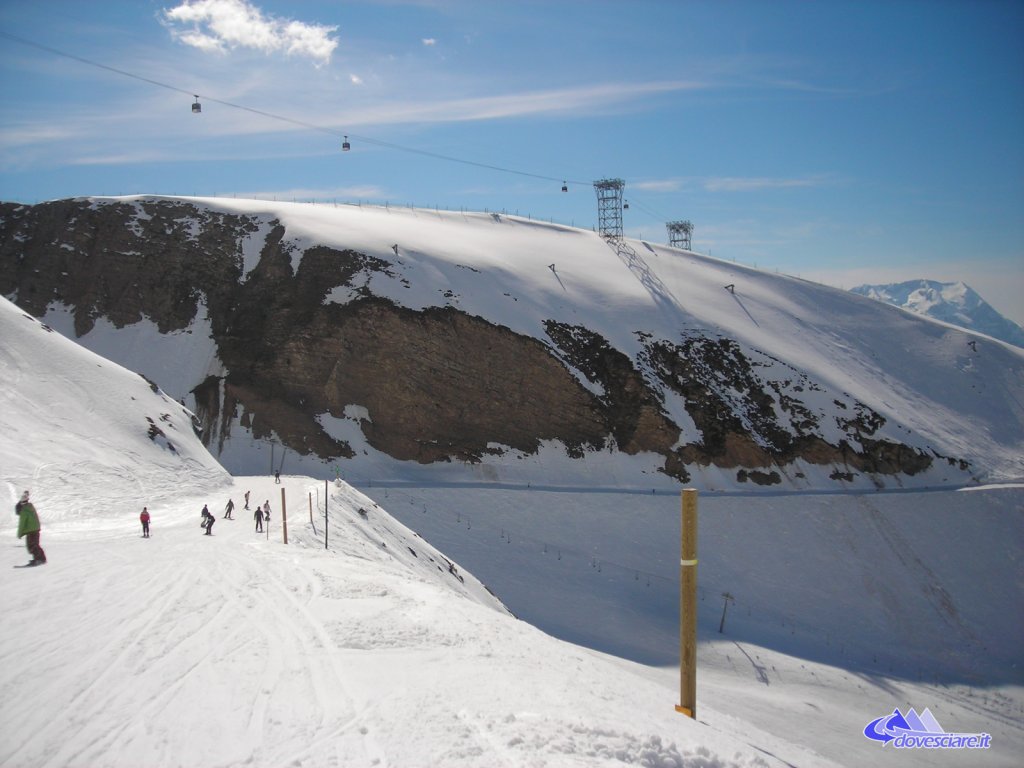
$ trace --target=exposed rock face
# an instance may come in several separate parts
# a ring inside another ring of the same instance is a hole
[[[330,460],[353,456],[352,446],[330,436],[320,424],[324,415],[344,418],[347,406],[366,408],[361,430],[371,446],[398,459],[421,462],[474,461],[509,448],[534,453],[542,440],[558,440],[574,455],[611,447],[626,453],[652,452],[665,457],[664,472],[685,482],[690,465],[712,465],[740,470],[739,482],[779,483],[776,467],[798,460],[835,467],[836,480],[857,472],[913,474],[929,466],[933,458],[906,445],[874,437],[886,420],[848,397],[835,402],[845,416],[832,426],[847,437],[833,444],[824,439],[823,416],[801,401],[801,393],[821,389],[804,375],[777,360],[725,338],[710,338],[696,331],[674,341],[638,334],[644,351],[635,361],[593,330],[548,319],[543,326],[550,344],[449,306],[412,310],[367,290],[368,276],[381,273],[400,279],[394,264],[381,258],[314,244],[300,251],[279,222],[248,215],[220,213],[182,201],[97,202],[70,199],[33,206],[0,204],[0,290],[40,317],[54,301],[73,308],[76,333],[85,335],[102,316],[119,328],[149,317],[163,333],[188,327],[203,302],[226,375],[195,383],[193,391],[208,445],[217,453],[235,422],[259,437],[275,433],[294,451]],[[671,392],[680,397],[698,433],[686,435],[667,413],[664,397]],[[350,289],[345,304],[324,300],[339,285]],[[260,257],[244,257],[256,239]]]

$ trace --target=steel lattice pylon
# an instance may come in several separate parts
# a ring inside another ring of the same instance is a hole
[[[687,250],[691,250],[691,238],[693,230],[693,225],[689,220],[683,221],[674,221],[666,223],[669,239],[669,245]]]
[[[598,201],[598,229],[601,236],[610,239],[621,240],[623,236],[623,197],[624,181],[620,179],[604,179],[594,182],[594,186]]]

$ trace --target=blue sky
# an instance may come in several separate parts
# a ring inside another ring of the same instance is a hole
[[[332,0],[105,0],[101,2],[3,0],[0,17],[0,72],[5,92],[0,114],[0,199],[28,202],[79,195],[155,194],[275,197],[499,210],[588,227],[597,224],[593,180],[616,176],[626,181],[626,234],[665,243],[665,220],[691,219],[694,250],[843,287],[919,277],[965,281],[1004,314],[1024,324],[1024,3],[1005,1],[726,2],[562,0]],[[202,114],[191,114],[192,94],[200,94]],[[346,133],[353,151],[339,151]]]

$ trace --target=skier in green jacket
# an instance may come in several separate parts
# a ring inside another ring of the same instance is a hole
[[[20,501],[16,505],[16,512],[19,516],[19,521],[17,533],[18,538],[27,537],[26,544],[29,552],[33,558],[27,565],[32,566],[41,565],[47,562],[45,553],[40,544],[40,524],[37,512],[33,505],[29,500],[29,493],[27,489],[23,494]]]

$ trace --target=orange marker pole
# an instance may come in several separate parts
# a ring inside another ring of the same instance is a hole
[[[681,495],[681,551],[680,574],[680,704],[675,707],[676,711],[696,719],[696,654],[697,642],[696,635],[697,537],[697,491],[693,489],[684,489]]]

